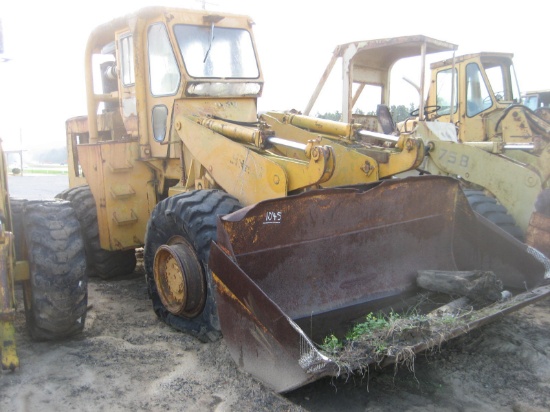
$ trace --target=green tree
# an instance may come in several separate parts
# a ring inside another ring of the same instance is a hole
[[[410,103],[408,108],[404,105],[392,105],[390,108],[390,112],[395,123],[403,121],[409,117],[411,112],[415,109],[414,103]],[[342,113],[338,111],[333,112],[326,112],[322,114],[318,112],[315,116],[319,118],[337,121],[341,121],[342,117]],[[376,116],[376,111],[370,111],[366,113],[362,109],[356,108],[353,114],[364,115],[364,114],[369,115]]]
[[[392,105],[390,109],[394,122],[399,122],[403,121],[409,117],[410,117],[410,111],[411,113],[414,109],[414,105],[412,102],[409,107],[408,109],[405,105],[397,105],[399,106]]]
[[[342,116],[341,112],[337,111],[331,113],[327,112],[323,114],[317,113],[316,116],[318,118],[331,120],[336,121],[341,121]]]

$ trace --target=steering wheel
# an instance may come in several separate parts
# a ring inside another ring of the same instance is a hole
[[[434,113],[441,109],[441,106],[437,105],[434,105],[430,106],[425,106],[424,109],[424,115],[426,116],[430,114]],[[419,109],[416,109],[412,111],[411,110],[410,115],[413,117],[417,117],[419,114]]]

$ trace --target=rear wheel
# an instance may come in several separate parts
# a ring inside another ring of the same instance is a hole
[[[535,208],[536,212],[546,216],[550,216],[550,189],[543,189],[539,194],[535,203]]]
[[[32,338],[40,340],[49,340],[67,337],[81,332],[84,328],[87,306],[87,290],[86,255],[79,222],[70,203],[62,201],[28,201],[24,207],[23,216],[24,236],[30,275],[30,287],[25,294],[25,310],[28,329]]]
[[[25,242],[23,234],[24,231],[23,226],[23,216],[24,210],[27,200],[25,199],[10,198],[11,226],[11,230],[14,235],[15,253],[16,260],[24,260],[24,252],[25,248],[24,244]]]
[[[530,218],[529,225],[526,232],[526,243],[541,252],[548,257],[550,257],[550,189],[543,189],[538,196],[535,203],[535,209]]]
[[[464,192],[472,209],[498,226],[522,242],[524,241],[524,234],[520,227],[517,226],[513,217],[509,215],[506,208],[502,205],[498,203],[496,199],[485,194],[483,190],[464,189]]]
[[[152,301],[154,310],[158,317],[174,328],[189,333],[203,341],[215,341],[221,336],[216,306],[213,294],[213,283],[207,267],[211,241],[216,239],[217,216],[231,213],[241,207],[236,199],[222,191],[214,190],[200,190],[176,195],[159,202],[153,211],[147,227],[144,251],[144,263],[149,294]]]
[[[119,276],[126,275],[134,271],[136,264],[135,250],[113,251],[104,250],[100,246],[98,221],[95,201],[91,192],[88,186],[81,186],[68,189],[56,195],[57,198],[70,201],[74,208],[81,225],[85,242],[87,256],[89,264],[88,273],[90,277],[98,276],[103,279],[108,279]]]

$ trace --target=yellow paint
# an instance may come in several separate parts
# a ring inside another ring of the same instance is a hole
[[[156,202],[154,171],[146,163],[137,161],[139,148],[137,142],[110,141],[93,145],[82,145],[78,146],[79,159],[96,203],[100,233],[100,241],[102,248],[109,250],[115,250],[143,246],[146,225],[152,210]]]
[[[19,360],[16,349],[15,334],[15,329],[11,321],[0,321],[0,342],[1,362],[2,370],[16,370],[19,366]]]

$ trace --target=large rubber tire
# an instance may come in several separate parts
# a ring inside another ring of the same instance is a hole
[[[543,189],[539,194],[535,203],[535,208],[536,212],[546,216],[550,216],[550,189]]]
[[[10,198],[11,226],[10,230],[14,235],[15,254],[16,260],[25,260],[25,244],[23,222],[23,215],[25,206],[27,202],[27,199]]]
[[[190,334],[205,342],[218,340],[221,336],[219,321],[213,291],[213,282],[207,266],[210,250],[211,241],[216,239],[216,232],[217,216],[230,213],[242,208],[236,199],[222,191],[214,190],[198,190],[179,194],[159,202],[154,209],[147,226],[144,253],[144,265],[149,294],[153,304],[153,308],[158,317],[166,323],[176,329]],[[161,302],[154,279],[153,266],[156,253],[159,247],[167,243],[172,236],[181,236],[192,246],[201,264],[203,273],[206,279],[207,293],[203,310],[192,318],[184,318],[170,313]]]
[[[111,251],[105,250],[100,247],[99,232],[96,205],[91,191],[88,186],[80,186],[65,190],[57,195],[56,198],[70,201],[80,222],[83,232],[88,260],[88,276],[106,279],[127,275],[133,272],[136,266],[136,261],[135,250]]]
[[[25,309],[28,330],[33,339],[42,340],[60,339],[80,333],[84,327],[87,308],[87,296],[86,255],[79,222],[69,201],[27,201],[23,214],[25,244],[30,273],[30,296],[26,294]]]
[[[464,192],[472,209],[519,240],[523,242],[525,237],[523,232],[520,227],[516,225],[514,218],[510,215],[505,207],[498,203],[496,199],[485,194],[482,190],[464,189]]]

